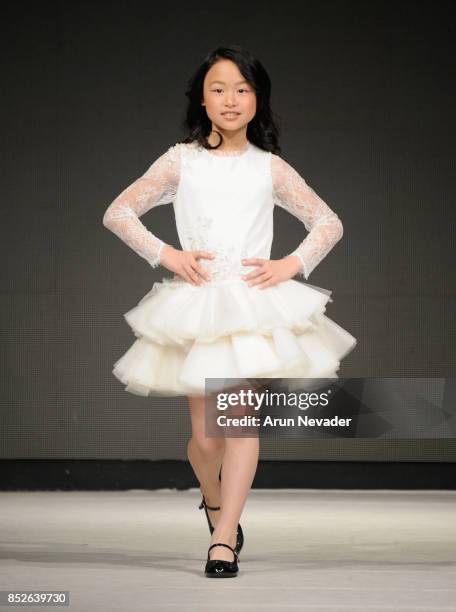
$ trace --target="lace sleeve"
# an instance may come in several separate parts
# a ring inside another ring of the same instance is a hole
[[[172,202],[176,194],[180,175],[180,148],[177,143],[171,147],[154,162],[145,173],[119,194],[106,210],[103,217],[103,225],[110,230],[142,257],[154,268],[160,264],[160,257],[161,251],[166,244],[146,228],[139,218],[153,207]]]
[[[274,204],[283,208],[302,221],[309,234],[290,255],[298,256],[302,265],[300,273],[307,279],[312,271],[321,261],[341,238],[343,234],[343,225],[336,213],[325,203],[296,171],[296,170],[278,155],[271,154],[271,170],[273,185],[273,194]]]

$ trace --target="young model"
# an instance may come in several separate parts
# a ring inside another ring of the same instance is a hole
[[[336,378],[341,359],[356,346],[356,339],[324,314],[331,292],[292,278],[300,272],[306,279],[344,234],[341,219],[279,154],[278,131],[270,106],[271,81],[261,62],[241,46],[220,47],[208,55],[190,81],[185,125],[187,136],[164,152],[144,173],[108,206],[102,223],[154,267],[161,265],[174,273],[174,277],[161,279],[125,317],[137,337],[126,353],[115,362],[113,372],[129,392],[142,395],[188,395],[193,434],[188,444],[188,457],[202,489],[202,501],[211,534],[205,572],[209,577],[236,577],[243,535],[239,520],[256,471],[259,452],[259,437],[205,437],[205,378],[235,379],[260,378]],[[309,235],[286,257],[270,260],[273,232],[273,206],[281,206],[302,221]],[[174,248],[146,229],[139,218],[153,207],[173,202],[177,228],[182,250]]]

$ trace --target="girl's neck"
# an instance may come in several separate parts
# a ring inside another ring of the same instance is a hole
[[[221,133],[223,137],[222,143],[216,150],[222,152],[232,152],[241,151],[245,150],[248,146],[249,142],[246,136],[246,132],[241,133],[234,136],[227,136],[222,130],[216,129]],[[220,138],[218,134],[212,131],[207,138],[208,143],[212,146],[216,146],[219,142]]]

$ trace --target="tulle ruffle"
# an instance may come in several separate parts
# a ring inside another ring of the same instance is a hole
[[[237,279],[208,284],[197,287],[174,277],[157,282],[135,307],[123,315],[137,339],[122,357],[115,362],[113,373],[126,387],[126,391],[139,395],[180,395],[205,393],[205,378],[233,379],[262,378],[336,378],[341,361],[355,346],[357,341],[353,336],[325,315],[326,305],[331,300],[331,291],[291,279],[269,288],[248,287],[242,279]],[[219,382],[218,390],[224,388],[224,382]],[[226,388],[233,384],[227,381]]]

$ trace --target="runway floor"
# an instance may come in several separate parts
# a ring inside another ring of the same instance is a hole
[[[210,536],[203,510],[197,509],[201,498],[198,488],[187,491],[65,492],[0,492],[0,591],[70,591],[70,607],[39,607],[40,611],[66,609],[75,612],[112,612],[233,610],[237,611],[345,611],[382,612],[421,611],[456,611],[456,491],[251,490],[241,519],[245,540],[237,577],[223,580],[207,579],[203,572]],[[13,609],[0,604],[0,611]]]

